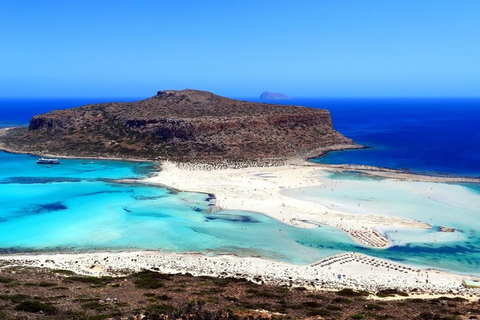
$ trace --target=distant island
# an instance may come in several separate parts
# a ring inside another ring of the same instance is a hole
[[[356,147],[352,141],[333,129],[330,113],[326,110],[296,106],[277,105],[242,101],[222,97],[209,92],[186,89],[179,91],[172,90],[160,91],[154,96],[144,100],[133,102],[93,104],[69,109],[52,111],[32,118],[28,128],[10,130],[0,138],[4,148],[21,152],[62,156],[98,157],[107,158],[154,159],[159,158],[182,161],[210,162],[220,160],[236,161],[316,156],[324,149],[338,149]]]
[[[264,100],[287,100],[291,99],[289,96],[282,93],[277,93],[266,91],[260,95],[259,99]]]

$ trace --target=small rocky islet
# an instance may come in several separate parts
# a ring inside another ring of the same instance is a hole
[[[287,100],[291,99],[288,95],[281,93],[277,93],[268,91],[264,91],[259,97],[259,99],[264,100]]]

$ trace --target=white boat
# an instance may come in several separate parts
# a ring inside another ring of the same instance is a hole
[[[59,160],[58,159],[48,158],[40,158],[37,160],[37,164],[60,164]]]

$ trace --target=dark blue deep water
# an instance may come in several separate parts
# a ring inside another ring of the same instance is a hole
[[[443,174],[467,176],[480,176],[480,98],[351,98],[347,99],[331,98],[279,100],[283,104],[291,104],[328,109],[331,113],[334,127],[339,131],[359,144],[370,147],[369,149],[338,152],[331,152],[326,156],[313,160],[319,162],[333,164],[360,164],[399,169],[408,169],[417,173],[426,173],[436,175]]]

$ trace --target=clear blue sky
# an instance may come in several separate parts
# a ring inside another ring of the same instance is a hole
[[[254,97],[266,90],[285,93],[294,97],[420,96],[480,96],[480,0],[383,0],[367,1],[355,0],[273,1],[253,0],[186,1],[78,0],[0,0],[0,97],[150,97],[158,90],[191,88],[211,91],[221,95],[233,97]]]

